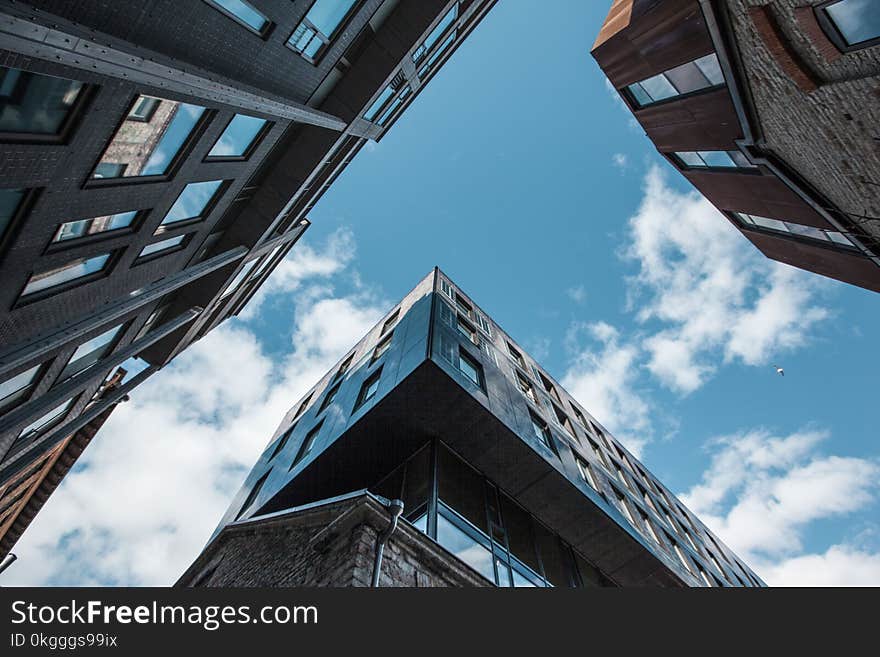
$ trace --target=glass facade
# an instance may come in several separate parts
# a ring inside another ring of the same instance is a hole
[[[127,116],[117,130],[97,165],[91,178],[120,178],[168,175],[178,157],[207,112],[206,108],[193,104],[141,95],[135,99]],[[155,101],[150,111],[145,113],[144,102]]]
[[[80,345],[71,356],[67,364],[57,378],[59,382],[69,378],[90,367],[96,363],[104,356],[112,350],[116,338],[123,329],[120,324]]]
[[[59,136],[62,132],[70,113],[83,91],[84,86],[81,82],[29,72],[14,68],[0,67],[0,132],[8,136],[34,137]]]
[[[550,587],[612,586],[611,582],[585,559],[477,471],[472,468],[439,441],[426,446],[371,489],[386,497],[403,499],[405,507],[404,516],[417,528],[495,585],[503,587]]]
[[[849,248],[855,248],[853,242],[843,233],[785,221],[738,212],[732,213],[741,224],[748,228],[754,228],[807,238],[831,245],[832,244]]]
[[[36,365],[0,383],[0,410],[7,408],[27,395],[32,388],[35,382],[41,366]]]
[[[244,26],[259,34],[263,34],[267,31],[271,24],[269,20],[251,4],[245,0],[205,0],[205,1]]]
[[[756,168],[741,151],[700,151],[698,152],[678,152],[674,153],[674,157],[683,168],[690,169],[710,168],[721,169],[750,168]]]
[[[628,94],[638,107],[644,107],[665,100],[711,88],[724,84],[724,78],[715,52],[695,60],[686,63],[642,81],[631,84],[626,87]]]
[[[74,400],[70,399],[60,404],[22,429],[17,438],[13,449],[21,448],[29,441],[35,439],[41,434],[47,431],[61,422],[67,412],[73,404]]]
[[[344,21],[356,5],[358,0],[315,0],[304,18],[291,35],[287,41],[287,45],[310,61],[316,61],[329,44]]]
[[[880,39],[880,3],[875,0],[839,0],[828,5],[822,10],[829,17],[847,45],[854,46],[867,45]]]

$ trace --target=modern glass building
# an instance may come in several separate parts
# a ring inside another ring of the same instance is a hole
[[[388,584],[417,585],[423,568],[427,582],[525,587],[564,586],[763,586],[763,582],[482,309],[440,270],[434,270],[288,412],[204,551],[180,581],[180,585],[267,585],[338,584],[341,579],[308,579],[307,574],[332,563],[334,572],[368,558],[362,551],[342,556],[359,534],[337,530],[335,547],[301,553],[302,545],[312,545],[355,512],[343,504],[359,498],[403,501],[399,543],[392,551]],[[471,573],[472,579],[442,580],[443,570]],[[308,532],[306,519],[321,515]]]
[[[0,6],[0,343],[0,486],[46,458],[51,449],[91,421],[221,322],[237,313],[308,228],[310,209],[368,140],[380,140],[495,3],[487,0],[150,0],[148,12],[140,0],[73,3],[66,0],[24,0]],[[93,403],[110,374],[123,363],[128,375],[112,392]]]

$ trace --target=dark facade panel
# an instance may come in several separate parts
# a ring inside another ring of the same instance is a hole
[[[732,150],[736,148],[736,141],[743,138],[742,131],[728,91],[722,88],[650,106],[635,112],[635,116],[657,148],[662,152],[704,150]]]

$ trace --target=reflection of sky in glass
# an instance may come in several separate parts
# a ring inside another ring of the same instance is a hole
[[[71,357],[65,369],[65,373],[68,375],[72,374],[71,369],[75,369],[77,362],[82,360],[94,352],[108,345],[121,330],[121,326],[116,326],[102,334],[91,339],[79,346]]]
[[[193,218],[199,217],[222,183],[222,180],[191,183],[186,186],[161,223],[164,225]]]
[[[248,25],[257,31],[261,31],[267,21],[265,17],[251,5],[243,0],[212,0],[214,4],[219,5]]]
[[[197,105],[182,103],[177,107],[175,115],[167,127],[165,132],[141,171],[139,175],[161,175],[166,173],[173,159],[180,150],[184,142],[190,134],[198,121],[205,112],[205,108]]]
[[[0,191],[0,240],[12,218],[15,214],[24,195],[24,190],[18,189],[5,189]]]
[[[25,288],[23,295],[29,294],[43,290],[101,271],[106,266],[111,254],[103,254],[85,259],[80,259],[49,271],[33,275]]]
[[[19,436],[25,436],[31,433],[36,433],[56,420],[61,417],[72,403],[72,400],[68,400],[55,407],[43,416],[39,418],[32,423],[28,425],[20,432]]]
[[[140,256],[144,256],[156,253],[176,246],[182,243],[186,235],[181,235],[154,243],[146,246],[141,251]]]
[[[42,134],[57,134],[67,116],[70,107],[74,102],[83,86],[81,82],[32,73],[10,68],[0,67],[0,97],[4,97],[0,108],[0,131],[7,132]]]
[[[112,215],[69,222],[62,224],[53,240],[55,242],[67,240],[98,233],[127,227],[131,225],[137,215],[138,211],[129,211]]]
[[[876,0],[842,0],[841,2],[828,6],[825,10],[835,23],[837,27],[843,35],[848,44],[853,45],[861,42],[880,37],[880,2]]]
[[[490,551],[485,547],[474,541],[466,534],[460,530],[441,515],[437,516],[437,541],[447,550],[482,574],[491,581],[495,581],[492,556]]]
[[[260,118],[239,114],[233,118],[209,153],[209,157],[239,157],[245,154],[267,121]]]
[[[20,390],[30,384],[39,369],[39,364],[30,369],[20,373],[12,378],[0,383],[0,401],[2,401],[14,393]]]
[[[326,36],[331,36],[353,5],[355,4],[356,0],[317,0],[307,14],[306,18],[310,21]]]

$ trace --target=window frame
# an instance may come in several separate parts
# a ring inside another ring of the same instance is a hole
[[[474,357],[469,351],[464,349],[460,343],[458,346],[458,358],[456,362],[456,368],[465,378],[485,393],[485,374],[482,366],[478,358]],[[477,375],[478,382],[476,382],[461,369],[461,360],[468,362],[474,369]]]
[[[382,336],[380,340],[377,343],[373,350],[368,366],[372,366],[376,362],[389,350],[393,339],[394,332],[393,330]]]
[[[92,337],[81,342],[75,347],[59,372],[52,385],[54,386],[58,384],[69,380],[85,371],[93,368],[103,359],[114,351],[126,333],[127,327],[127,323],[123,322],[101,331]],[[87,365],[78,367],[73,373],[65,374],[71,366],[75,364],[73,359],[80,347],[92,340],[112,331],[114,332],[110,339],[105,343],[97,348],[81,356],[79,360],[86,358],[96,351],[101,351],[97,358]]]
[[[95,86],[80,80],[73,80],[69,78],[11,66],[2,66],[2,68],[13,69],[33,75],[60,79],[78,82],[82,85],[75,100],[68,110],[67,115],[62,122],[57,133],[49,134],[18,132],[5,132],[0,129],[0,144],[8,143],[25,144],[53,144],[62,145],[68,143],[77,124],[84,114],[84,110],[92,95]]]
[[[337,381],[329,386],[323,397],[322,401],[317,413],[319,415],[325,411],[333,402],[338,394],[341,385],[341,381]]]
[[[350,8],[330,35],[325,35],[306,17],[315,5],[322,0],[313,0],[284,42],[284,46],[311,64],[317,66],[326,54],[333,46],[337,38],[347,27],[350,21],[363,5],[364,0],[355,0]],[[314,38],[321,40],[322,44],[314,55],[310,56],[303,51],[297,50],[290,41],[303,24],[314,31]]]
[[[760,170],[759,165],[743,166],[738,165],[729,154],[736,149],[729,149],[731,150],[719,151],[727,154],[734,163],[735,166],[729,167],[688,165],[679,155],[678,152],[690,152],[699,153],[696,151],[680,151],[663,153],[673,164],[676,168],[683,172],[689,172],[694,171],[698,172],[729,173],[756,175],[762,175]],[[715,151],[702,151],[705,152],[717,152]]]
[[[197,231],[194,231],[180,235],[167,236],[164,232],[159,234],[164,238],[156,241],[149,242],[142,247],[141,251],[132,263],[132,267],[138,266],[165,256],[185,250],[191,242]],[[170,241],[178,238],[182,236],[182,241],[167,248],[144,255],[141,254],[143,250],[150,246],[162,243],[164,241]]]
[[[17,373],[3,379],[1,383],[5,383],[21,375],[30,372],[34,372],[25,385],[10,393],[0,400],[0,416],[9,411],[17,405],[29,399],[31,394],[40,382],[46,370],[46,364],[41,362],[25,368]]]
[[[258,30],[245,22],[230,11],[210,0],[203,0],[207,5],[234,21],[252,33],[264,40],[269,36],[274,29],[275,23],[268,18],[265,14],[246,0],[241,0],[246,4],[250,6],[253,10],[262,15],[265,20],[264,27]]]
[[[151,212],[151,209],[141,209],[113,213],[105,216],[112,216],[134,211],[136,215],[128,226],[92,233],[88,233],[81,236],[62,240],[55,239],[64,225],[85,221],[93,221],[102,217],[88,217],[81,219],[75,219],[57,224],[56,229],[44,251],[45,254],[53,253],[94,243],[124,235],[132,234],[136,232],[143,226],[146,219]]]
[[[260,147],[264,139],[274,126],[275,122],[263,117],[237,112],[230,117],[203,159],[204,163],[235,162],[241,162],[248,161],[256,150]],[[234,119],[240,115],[247,116],[253,118],[264,119],[264,124],[255,135],[245,150],[243,155],[237,156],[230,156],[226,155],[216,156],[211,156],[210,153],[219,141]]]
[[[661,71],[647,78],[635,81],[618,90],[630,106],[633,112],[638,112],[647,109],[656,107],[673,102],[691,98],[699,95],[711,93],[728,87],[727,80],[718,83],[669,97],[643,104],[639,101],[630,89],[630,85],[640,84],[660,75],[664,76],[672,87],[677,91],[676,84],[665,75],[670,71],[690,63],[696,65],[696,61],[713,54],[717,57],[717,51],[712,52],[692,60]],[[703,73],[708,82],[708,76]]]
[[[826,0],[814,6],[813,9],[817,22],[824,33],[838,50],[842,53],[848,53],[873,47],[880,46],[880,35],[870,39],[853,44],[849,44],[845,36],[829,13],[827,12],[827,8],[835,4],[839,4],[842,0]]]
[[[135,93],[120,121],[117,122],[98,158],[88,173],[83,187],[88,188],[122,186],[152,183],[172,180],[179,170],[181,164],[191,153],[197,143],[204,135],[206,129],[218,112],[210,107],[200,105],[204,110],[170,161],[165,172],[161,174],[110,177],[106,178],[95,178],[94,174],[124,123],[130,119],[130,114],[141,97],[146,96],[156,98],[161,102],[176,102],[182,104],[196,105],[186,101],[164,98],[147,94]],[[136,118],[136,123],[144,120]],[[156,143],[161,143],[161,136]]]
[[[324,422],[323,418],[307,433],[294,458],[289,467],[288,472],[292,472],[295,467],[308,457],[312,452],[316,443]]]
[[[86,259],[105,255],[109,256],[101,270],[25,295],[24,292],[37,270],[31,272],[21,289],[13,305],[13,310],[50,297],[99,280],[108,277],[116,267],[125,248],[119,248],[106,252],[96,253],[86,257]]]
[[[792,240],[813,246],[839,251],[859,253],[859,249],[843,231],[831,230],[771,217],[765,217],[746,212],[729,210],[723,213],[740,229],[766,235]],[[753,223],[742,218],[741,215],[770,219],[785,224],[803,225],[808,228],[812,228],[825,234],[832,232],[842,234],[850,243],[850,245],[830,239],[823,239],[800,233],[784,230],[775,229]]]
[[[354,413],[361,409],[366,403],[374,399],[377,395],[379,390],[378,385],[381,379],[383,367],[379,367],[375,371],[365,378],[360,387],[352,413]],[[368,396],[369,388],[376,383],[376,388],[374,392]]]
[[[221,183],[214,192],[200,212],[199,215],[167,223],[162,223],[169,214],[174,206],[186,190],[191,184],[195,184],[207,182],[216,182],[217,179],[211,180],[197,180],[186,183],[168,207],[162,219],[152,235],[156,236],[205,221],[216,208],[220,201],[232,185],[233,179],[219,179]]]

